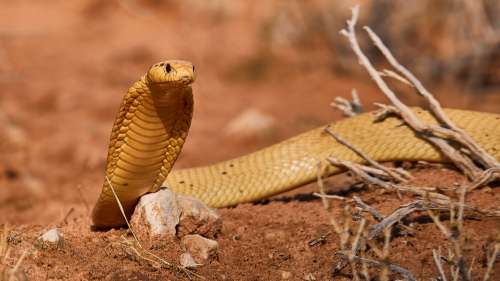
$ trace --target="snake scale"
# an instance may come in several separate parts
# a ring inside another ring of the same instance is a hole
[[[258,200],[299,186],[315,180],[317,162],[333,154],[337,158],[362,163],[362,159],[324,133],[324,127],[315,129],[245,156],[203,167],[170,171],[180,152],[187,136],[193,112],[193,97],[191,85],[195,80],[196,74],[193,64],[185,61],[171,60],[154,64],[141,79],[132,85],[124,97],[112,130],[107,159],[106,175],[101,194],[92,213],[93,227],[102,228],[122,226],[125,222],[110,188],[111,183],[124,208],[126,215],[130,217],[138,200],[144,193],[155,192],[163,185],[176,192],[196,197],[213,207],[223,207]],[[396,118],[389,118],[382,122],[374,123],[372,113],[367,113],[330,124],[331,129],[378,161],[419,160],[442,162],[447,161],[432,145],[419,138]],[[446,109],[446,113],[491,155],[500,160],[500,115],[470,111]],[[418,115],[425,122],[435,123],[434,118],[424,110],[416,109]],[[331,166],[327,173],[332,175],[343,171]]]

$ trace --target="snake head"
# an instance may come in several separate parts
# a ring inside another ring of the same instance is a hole
[[[149,84],[160,85],[168,85],[168,87],[184,87],[194,82],[196,77],[195,67],[191,62],[178,60],[169,60],[160,62],[153,65],[148,71],[146,75],[146,80]]]

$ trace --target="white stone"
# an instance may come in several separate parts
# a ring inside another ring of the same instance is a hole
[[[160,190],[157,192],[142,196],[137,205],[131,220],[132,227],[140,231],[144,230],[152,237],[156,237],[175,236],[176,232],[176,226],[178,225],[180,216],[180,211],[178,207],[175,193],[168,190]]]
[[[199,266],[201,265],[197,263],[196,262],[191,255],[192,254],[187,253],[183,253],[180,257],[180,265],[184,268],[195,268]]]
[[[189,196],[177,195],[177,203],[180,209],[180,220],[177,229],[177,236],[180,237],[190,234],[199,234],[208,237],[213,237],[222,229],[222,219],[216,210],[208,207],[202,202],[195,198]]]
[[[209,239],[201,236],[202,235],[193,234],[195,235],[188,235],[184,236],[181,240],[181,244],[184,249],[191,255],[196,262],[200,264],[204,264],[217,256],[217,252],[219,247],[218,243],[214,240]]]
[[[39,239],[44,242],[58,245],[59,246],[63,245],[64,239],[61,233],[55,228],[54,228],[45,232]]]

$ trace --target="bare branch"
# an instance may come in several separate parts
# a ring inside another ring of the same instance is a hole
[[[366,238],[370,240],[382,233],[386,229],[391,227],[396,223],[400,221],[405,217],[410,214],[416,211],[431,210],[448,210],[449,208],[448,206],[444,206],[434,203],[428,202],[421,200],[417,200],[401,207],[397,209],[390,215],[385,218],[379,223],[370,227],[369,228],[369,232]]]
[[[498,168],[491,168],[484,171],[481,176],[476,179],[471,185],[467,187],[467,192],[469,192],[481,186],[487,185],[489,182],[500,179],[500,167],[496,167]]]
[[[397,73],[391,70],[385,69],[383,71],[379,72],[379,75],[385,77],[389,77],[397,80],[411,87],[414,87],[414,85]]]
[[[355,26],[359,13],[359,6],[356,6],[353,10],[352,19],[347,21],[347,30],[343,29],[340,33],[348,38],[352,48],[358,58],[359,62],[368,72],[377,85],[397,109],[401,112],[401,116],[406,123],[414,130],[419,133],[423,134],[428,132],[427,126],[424,125],[410,109],[410,108],[400,101],[392,90],[391,90],[365,55],[361,49],[356,39]],[[428,141],[437,147],[470,178],[474,178],[481,171],[476,167],[472,161],[465,156],[457,152],[447,141],[437,137],[431,135],[427,136]]]
[[[409,70],[399,63],[382,41],[368,26],[363,27],[375,45],[383,54],[391,65],[393,67],[398,71],[403,74],[404,77],[411,82],[420,94],[422,96],[427,100],[434,115],[438,120],[441,123],[459,136],[454,140],[458,141],[473,153],[473,158],[478,161],[487,168],[498,167],[500,164],[480,146],[463,130],[456,125],[444,112],[440,104],[428,90],[423,85]]]

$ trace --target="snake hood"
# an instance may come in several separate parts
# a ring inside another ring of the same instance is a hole
[[[196,73],[192,63],[178,60],[169,60],[155,64],[136,82],[129,89],[122,102],[117,114],[111,134],[103,190],[94,208],[92,216],[94,227],[99,228],[125,225],[125,221],[113,193],[117,196],[121,203],[126,217],[130,217],[139,197],[145,193],[157,191],[166,178],[177,158],[185,141],[191,122],[193,106],[193,100],[191,84],[195,81]]]

